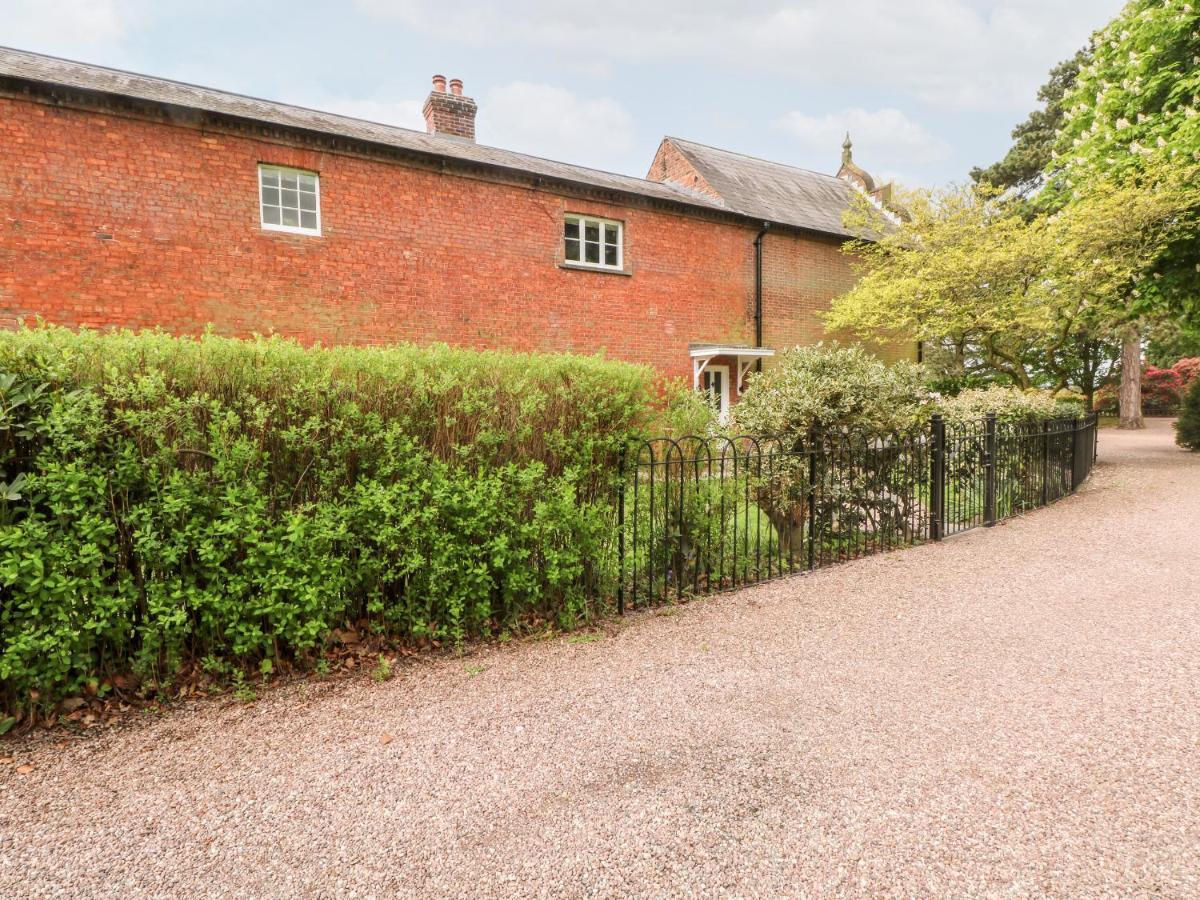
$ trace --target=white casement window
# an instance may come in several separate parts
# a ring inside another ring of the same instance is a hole
[[[264,229],[314,235],[321,235],[319,179],[316,173],[279,166],[259,164],[260,210],[261,225]]]
[[[567,264],[603,269],[623,270],[623,226],[622,222],[575,214],[566,214],[564,222],[564,257]]]

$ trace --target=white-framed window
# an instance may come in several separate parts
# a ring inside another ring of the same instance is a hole
[[[564,221],[564,258],[567,264],[603,269],[623,270],[623,222],[576,214],[566,214]]]
[[[314,235],[321,235],[319,178],[316,173],[282,166],[259,164],[260,218],[263,229]]]

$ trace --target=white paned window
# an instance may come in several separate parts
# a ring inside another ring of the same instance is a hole
[[[567,214],[564,221],[564,259],[569,264],[604,269],[622,270],[623,266],[623,226],[621,222],[574,214]]]
[[[259,165],[260,209],[261,224],[264,229],[315,235],[321,234],[320,225],[319,180],[316,173],[270,165]]]

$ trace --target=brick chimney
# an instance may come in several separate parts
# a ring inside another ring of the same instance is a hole
[[[433,80],[433,88],[424,105],[423,112],[426,122],[428,133],[460,138],[471,141],[475,141],[475,121],[477,106],[474,100],[463,95],[463,82],[459,79],[450,79],[449,84],[449,92],[447,92],[447,79],[441,75],[434,75]]]

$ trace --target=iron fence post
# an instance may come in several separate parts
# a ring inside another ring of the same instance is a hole
[[[991,412],[986,415],[985,426],[984,469],[985,482],[984,487],[984,527],[992,527],[996,521],[996,413]]]
[[[622,446],[619,454],[618,467],[618,571],[617,600],[618,614],[623,616],[625,609],[624,583],[625,569],[625,471],[626,447]]]
[[[1049,502],[1049,486],[1050,434],[1051,420],[1043,420],[1041,424],[1042,434],[1042,469],[1041,492],[1041,505],[1046,506]]]
[[[929,535],[931,540],[937,541],[943,538],[943,526],[945,471],[944,461],[945,439],[945,425],[941,414],[934,414],[931,419],[930,490],[930,502]]]
[[[816,451],[816,428],[809,427],[807,446],[808,458],[808,473],[809,479],[807,503],[808,507],[808,538],[809,536],[807,563],[808,570],[813,571],[815,567],[815,540],[816,536],[815,527],[816,519],[815,510],[816,488],[815,484],[817,472]]]
[[[1078,486],[1079,462],[1079,419],[1075,417],[1072,421],[1071,452],[1071,461],[1070,492],[1075,492]]]
[[[684,579],[685,575],[684,568],[686,560],[685,543],[685,528],[684,509],[686,474],[683,451],[681,445],[675,444],[678,451],[680,476],[677,510],[677,526],[678,540],[675,563],[674,575],[676,583],[676,600],[682,601]]]

